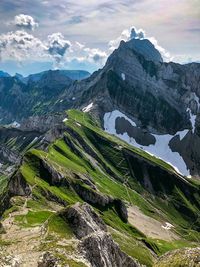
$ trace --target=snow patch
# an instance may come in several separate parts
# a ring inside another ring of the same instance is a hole
[[[81,124],[77,122],[76,123],[80,128],[81,126]]]
[[[68,121],[68,118],[64,118],[63,121],[64,122]]]
[[[200,105],[199,101],[199,97],[194,93],[193,92],[193,97],[196,102],[197,102],[198,108],[199,110]]]
[[[119,134],[116,133],[115,122],[117,117],[123,117],[128,120],[131,124],[132,126],[136,126],[136,124],[125,115],[116,109],[115,111],[107,113],[105,113],[104,118],[104,125],[105,131],[109,133],[117,136],[126,142],[138,148],[142,149],[150,154],[159,158],[163,160],[173,166],[176,170],[178,172],[183,175],[187,175],[186,176],[190,175],[189,171],[183,159],[178,152],[174,152],[170,149],[169,144],[170,140],[175,136],[179,134],[180,140],[182,140],[189,130],[185,130],[177,132],[174,136],[169,134],[161,135],[155,134],[151,134],[155,137],[156,141],[155,144],[152,144],[148,146],[144,146],[137,143],[134,138],[130,137],[127,133]]]
[[[90,103],[90,104],[82,109],[83,112],[88,112],[92,109],[93,105],[93,103]]]
[[[63,99],[61,99],[60,102],[61,104],[63,101]]]
[[[9,125],[12,127],[19,128],[20,127],[20,123],[19,123],[16,121],[15,121]]]
[[[189,131],[190,130],[186,129],[185,130],[177,132],[175,135],[179,135],[180,138],[180,142],[182,140]]]
[[[35,137],[32,142],[34,142],[38,140],[39,138],[40,137]]]
[[[36,137],[31,141],[30,145],[34,144],[39,138],[40,137]]]
[[[114,134],[116,134],[115,126],[115,122],[118,117],[122,117],[124,118],[131,123],[132,126],[136,126],[135,122],[134,122],[130,119],[124,114],[117,110],[114,110],[114,111],[107,113],[105,113],[104,118],[104,127],[106,131],[113,131],[109,133]]]
[[[126,78],[124,73],[121,73],[121,76],[124,81],[125,81]]]
[[[167,222],[165,222],[165,225],[162,225],[162,228],[166,230],[172,230],[170,229],[175,227],[171,224]]]
[[[73,102],[76,98],[74,97],[72,97]]]
[[[192,131],[194,134],[195,127],[196,115],[192,114],[192,112],[190,108],[187,108],[187,112],[189,112],[190,116],[190,121],[192,125]]]
[[[195,128],[195,124],[197,115],[193,114],[192,113],[191,109],[189,108],[188,107],[186,111],[189,112],[190,116],[190,121],[192,125],[192,131],[194,134]],[[199,101],[199,97],[194,93],[192,93],[192,98],[190,99],[194,99],[197,103],[198,107],[198,111],[197,111],[198,113],[200,105]]]

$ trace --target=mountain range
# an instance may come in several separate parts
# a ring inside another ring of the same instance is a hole
[[[12,77],[0,71],[0,212],[2,216],[0,228],[0,258],[3,266],[64,266],[125,267],[150,266],[159,267],[199,266],[200,260],[199,236],[200,228],[200,115],[199,111],[200,83],[200,63],[193,63],[182,65],[173,62],[165,63],[159,52],[148,39],[132,39],[126,42],[121,41],[120,45],[109,57],[104,67],[90,75],[84,71],[66,71],[62,70],[48,71],[24,77],[18,74]]]

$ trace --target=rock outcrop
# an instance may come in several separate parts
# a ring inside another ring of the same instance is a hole
[[[137,261],[125,254],[113,240],[111,236],[107,231],[107,227],[100,217],[94,211],[88,204],[82,204],[78,203],[64,210],[61,216],[68,220],[73,230],[75,235],[80,239],[79,248],[80,252],[83,253],[84,257],[90,262],[92,267],[139,267],[141,266]]]
[[[23,177],[20,172],[17,172],[11,179],[8,186],[8,192],[11,197],[14,196],[29,196],[31,193],[31,189],[29,185]]]
[[[109,207],[114,206],[120,218],[125,222],[129,221],[128,220],[128,218],[127,209],[125,204],[122,200],[118,199],[115,199],[107,195],[103,194],[98,191],[93,189],[94,188],[89,188],[84,185],[82,185],[79,183],[72,183],[72,186],[78,195],[86,202],[92,205],[101,209],[105,209]]]
[[[27,81],[14,77],[4,77],[0,78],[0,91],[1,95],[0,112],[1,123],[7,123],[20,122],[22,128],[27,130],[31,128],[43,132],[48,130],[54,125],[62,125],[65,114],[64,110],[73,108],[82,109],[93,102],[92,111],[96,118],[100,120],[103,126],[103,118],[105,113],[118,110],[137,122],[137,127],[133,128],[128,123],[123,120],[118,119],[117,126],[119,134],[126,134],[140,145],[148,146],[153,145],[156,141],[153,134],[169,134],[173,136],[179,131],[187,129],[190,137],[185,140],[177,140],[173,145],[173,152],[179,153],[184,161],[192,176],[200,177],[200,164],[199,166],[200,153],[194,149],[194,144],[199,144],[200,132],[200,117],[199,113],[200,101],[200,63],[194,63],[182,65],[171,62],[167,63],[163,61],[159,52],[149,40],[132,39],[127,42],[122,41],[119,46],[109,57],[104,67],[85,79],[77,82],[70,78],[62,71],[49,71],[42,74],[38,74],[30,76]],[[184,148],[187,147],[187,156]],[[183,145],[184,149],[179,148]]]
[[[58,267],[58,263],[57,265],[58,260],[49,252],[45,252],[41,257],[38,262],[38,267]]]
[[[160,257],[158,261],[154,266],[155,267],[169,267],[167,266],[174,267],[186,267],[190,266],[195,267],[199,267],[200,265],[200,247],[196,247],[198,248],[185,248],[169,252]]]

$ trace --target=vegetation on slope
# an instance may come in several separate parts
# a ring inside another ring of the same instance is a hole
[[[18,172],[26,181],[32,189],[32,199],[27,202],[27,207],[31,210],[25,215],[16,216],[16,221],[23,226],[32,227],[48,221],[49,239],[53,233],[64,235],[68,228],[56,212],[49,208],[49,203],[53,201],[64,207],[73,203],[86,201],[91,204],[102,217],[108,226],[113,237],[125,252],[137,259],[142,263],[148,266],[152,266],[156,258],[167,251],[186,246],[194,246],[200,239],[199,231],[200,227],[200,186],[196,183],[190,182],[179,176],[170,165],[138,149],[132,147],[115,137],[107,134],[100,128],[98,123],[88,114],[73,110],[69,110],[66,115],[66,130],[61,138],[50,144],[47,151],[39,149],[30,149],[25,155],[21,166]],[[117,199],[121,199],[128,206],[136,205],[144,214],[161,222],[168,222],[173,224],[175,233],[180,239],[168,241],[150,238],[125,220],[121,216]],[[109,201],[110,198],[116,201]],[[53,243],[49,242],[48,247]]]

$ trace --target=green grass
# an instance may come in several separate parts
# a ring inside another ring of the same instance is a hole
[[[145,265],[146,266],[151,267],[153,264],[155,260],[150,251],[141,242],[126,235],[119,233],[121,232],[112,231],[111,229],[111,233],[113,238],[119,245],[122,251],[126,253],[130,256],[139,261],[140,263]]]
[[[66,203],[74,203],[80,200],[78,196],[70,189],[66,188],[61,188],[54,186],[50,186],[47,182],[43,180],[39,177],[37,176],[37,172],[35,172],[34,168],[31,164],[29,165],[28,163],[24,163],[21,167],[21,169],[20,169],[23,176],[27,181],[27,182],[33,186],[36,186],[36,189],[34,189],[34,194],[37,195],[42,198],[41,194],[46,191],[51,193],[53,195],[64,201],[66,201]]]
[[[57,234],[61,237],[69,239],[73,237],[73,233],[72,230],[67,222],[62,219],[57,213],[50,218],[48,225],[50,233],[51,232],[53,232]]]
[[[167,251],[186,246],[192,246],[194,241],[197,242],[199,237],[196,228],[198,223],[191,224],[192,217],[184,215],[187,213],[197,215],[200,211],[197,203],[199,198],[199,186],[197,182],[188,182],[189,195],[185,194],[175,175],[173,180],[154,175],[151,182],[155,184],[155,188],[159,188],[158,192],[152,193],[146,190],[144,186],[139,180],[136,173],[133,174],[131,164],[136,164],[133,162],[130,163],[125,156],[124,152],[128,151],[144,159],[146,164],[152,163],[168,173],[175,173],[174,169],[169,165],[161,160],[150,155],[139,149],[130,146],[126,143],[117,138],[106,133],[100,128],[98,122],[89,115],[78,111],[70,110],[68,113],[68,121],[66,121],[67,130],[63,138],[56,139],[45,152],[39,149],[31,149],[25,153],[24,159],[19,171],[32,188],[33,199],[27,201],[27,207],[30,209],[27,215],[20,215],[16,217],[16,221],[22,226],[27,227],[31,227],[48,222],[49,236],[49,243],[45,244],[46,247],[55,248],[56,244],[55,234],[58,238],[72,238],[73,234],[68,224],[57,213],[51,212],[52,208],[49,202],[48,196],[52,197],[51,201],[62,201],[69,205],[83,201],[75,192],[72,185],[78,183],[90,190],[92,190],[89,185],[85,184],[81,179],[91,179],[100,192],[113,198],[118,198],[123,200],[128,205],[137,205],[143,213],[159,221],[167,221],[171,223],[175,226],[175,231],[181,236],[180,240],[169,242],[147,238],[144,234],[128,223],[124,223],[119,217],[113,206],[95,208],[100,214],[105,223],[108,225],[113,237],[119,244],[122,250],[138,260],[142,263],[148,266],[152,266],[154,261],[154,257],[151,252],[161,255]],[[52,186],[50,180],[51,176],[45,169],[44,164],[49,166],[64,177],[69,185]],[[70,266],[82,266],[77,262],[69,262]],[[171,190],[168,183],[175,185]],[[77,122],[81,124],[81,126],[77,126]],[[191,191],[195,193],[191,197]]]
[[[31,227],[40,225],[45,223],[53,214],[52,212],[48,211],[30,211],[25,215],[21,215],[15,216],[15,221],[17,222],[24,227]]]
[[[176,240],[169,242],[162,240],[158,240],[149,238],[145,241],[147,242],[154,247],[154,252],[159,256],[160,256],[169,251],[186,247],[193,247],[196,245],[191,243],[190,243],[186,240],[182,239],[178,240]]]
[[[8,180],[9,180],[8,176],[4,175],[0,175],[0,196],[3,194],[8,184]]]
[[[138,148],[130,146],[125,142],[115,136],[109,134],[105,132],[99,127],[99,122],[95,121],[94,120],[90,114],[81,112],[77,110],[69,110],[68,109],[67,114],[69,116],[69,120],[65,122],[67,126],[68,125],[74,125],[74,121],[78,122],[79,123],[87,128],[92,130],[94,132],[103,136],[110,141],[118,145],[122,145],[122,146],[127,148],[145,158],[168,170],[169,171],[175,172],[175,170],[171,165],[160,159],[153,156]]]

